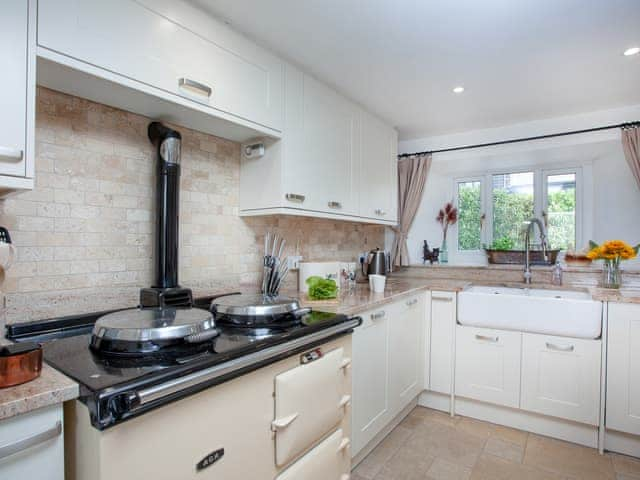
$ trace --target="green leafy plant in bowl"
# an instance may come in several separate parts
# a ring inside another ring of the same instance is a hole
[[[338,293],[338,286],[334,279],[326,279],[319,276],[312,276],[306,279],[306,283],[308,287],[308,297],[312,300],[323,300],[336,298]]]
[[[507,237],[503,237],[501,238],[495,239],[488,249],[493,250],[497,250],[504,251],[513,250],[515,246],[514,242],[511,238]]]

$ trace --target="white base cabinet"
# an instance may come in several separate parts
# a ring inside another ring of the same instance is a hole
[[[424,337],[429,317],[425,313],[426,293],[421,293],[361,314],[364,323],[354,331],[353,338],[352,371],[353,381],[352,433],[352,457],[356,456],[390,422],[409,404],[416,398],[423,389],[424,369]]]
[[[62,420],[62,405],[59,404],[0,421],[0,478],[9,480],[13,479],[64,480],[64,446]]]
[[[432,291],[431,296],[431,324],[430,347],[430,357],[429,390],[440,393],[451,394],[453,387],[454,355],[454,346],[456,319],[456,300],[457,296],[455,292]]]
[[[608,303],[608,352],[607,367],[606,428],[640,436],[640,305],[628,303]]]
[[[593,425],[599,425],[601,365],[601,341],[539,335],[523,333],[521,409]]]
[[[521,333],[516,332],[457,326],[456,334],[455,394],[461,396],[506,406],[517,408],[520,402]]]

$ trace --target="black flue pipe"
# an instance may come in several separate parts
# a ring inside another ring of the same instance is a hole
[[[152,122],[147,129],[149,138],[156,148],[157,161],[156,174],[156,261],[154,288],[166,289],[179,287],[178,280],[179,213],[180,160],[181,152],[181,137],[180,133],[165,126],[158,122]]]

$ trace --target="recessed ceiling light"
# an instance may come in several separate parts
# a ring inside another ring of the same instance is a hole
[[[631,56],[640,53],[640,47],[631,47],[624,51],[624,56]]]
[[[453,88],[453,92],[457,94],[463,93],[465,90],[463,86],[457,86]]]

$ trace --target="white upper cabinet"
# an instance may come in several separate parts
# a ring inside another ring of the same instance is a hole
[[[372,115],[363,111],[361,117],[361,153],[359,179],[361,183],[360,194],[360,215],[395,222],[397,218],[397,145],[398,141],[397,132]]]
[[[289,160],[304,163],[310,182],[309,198],[306,206],[313,210],[334,212],[338,214],[358,215],[358,208],[354,174],[359,157],[359,112],[355,106],[321,83],[309,76],[305,75],[303,97],[303,157]]]
[[[241,168],[240,215],[290,214],[394,225],[397,219],[397,170],[396,166],[397,134],[395,130],[317,80],[288,64],[285,68],[285,114],[283,137],[280,142],[268,142],[266,156],[253,160],[243,159]]]
[[[38,23],[38,45],[52,51],[169,94],[169,99],[174,95],[211,108],[211,115],[216,115],[214,109],[277,131],[282,130],[283,114],[283,64],[279,59],[230,31],[223,25],[181,2],[117,0],[39,0]]]
[[[33,106],[35,85],[29,86],[29,79],[33,77],[32,49],[30,43],[30,31],[28,27],[29,13],[29,2],[22,0],[6,0],[2,5],[2,15],[0,15],[0,63],[3,73],[2,87],[0,91],[0,170],[0,195],[16,189],[32,188],[33,166]]]

